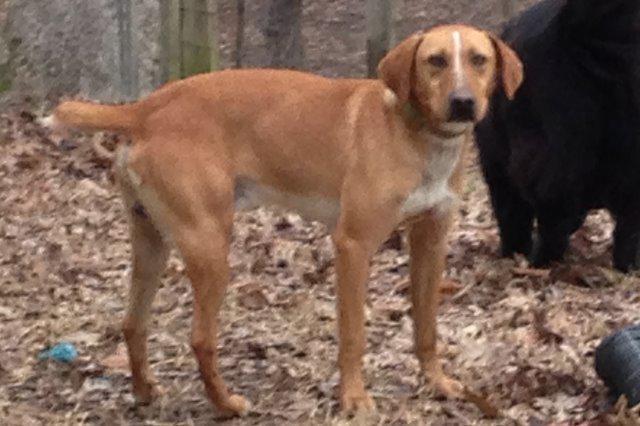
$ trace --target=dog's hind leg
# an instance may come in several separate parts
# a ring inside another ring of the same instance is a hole
[[[638,190],[640,183],[640,175],[638,167],[640,160],[640,148],[638,144],[640,140],[640,113],[634,115],[635,119],[628,116],[630,111],[640,111],[640,105],[636,108],[631,105],[632,100],[640,101],[640,96],[632,98],[625,93],[623,97],[630,105],[616,114],[608,125],[606,147],[615,147],[606,162],[610,189],[605,207],[609,209],[616,223],[614,232],[613,259],[614,267],[625,272],[632,270],[640,270],[640,194]],[[636,86],[640,91],[640,80]]]
[[[587,211],[578,211],[565,207],[553,206],[549,205],[546,209],[541,209],[541,213],[538,216],[538,239],[532,252],[531,257],[531,261],[534,267],[543,267],[548,265],[553,262],[561,261],[568,247],[570,235],[581,226],[585,219]]]
[[[640,269],[640,217],[636,214],[637,210],[633,210],[634,214],[616,215],[616,224],[614,235],[613,262],[616,269],[626,272],[633,269]]]
[[[485,174],[490,191],[491,201],[499,228],[501,241],[501,256],[510,257],[517,253],[528,255],[532,248],[532,236],[534,213],[533,207],[527,202],[523,198],[507,177],[498,170],[493,170]]]
[[[229,279],[229,267],[227,258],[229,249],[232,218],[232,213],[223,219],[219,216],[210,217],[199,215],[197,223],[181,227],[180,234],[175,237],[187,267],[187,272],[193,287],[194,300],[192,332],[192,347],[199,365],[199,370],[209,397],[222,417],[228,417],[245,414],[248,405],[244,398],[238,395],[231,395],[218,369],[218,356],[217,352],[218,336],[218,316]]]
[[[141,198],[150,217],[162,225],[160,229],[173,242],[183,258],[192,287],[194,300],[191,345],[198,362],[199,370],[209,398],[222,417],[227,417],[244,414],[247,407],[246,401],[240,396],[230,394],[218,369],[218,315],[229,279],[228,255],[233,221],[233,195],[234,179],[230,170],[231,159],[214,132],[215,127],[198,133],[193,129],[182,139],[173,140],[174,134],[150,135],[147,140],[138,142],[131,154],[125,170],[132,179],[136,194]]]
[[[148,364],[147,345],[147,330],[151,305],[160,283],[160,278],[165,266],[169,250],[162,237],[139,204],[130,202],[129,208],[133,266],[132,271],[129,304],[123,326],[123,331],[128,349],[133,385],[133,392],[138,403],[149,403],[160,392]]]
[[[533,207],[523,198],[513,179],[509,174],[507,167],[510,148],[503,118],[496,112],[490,112],[486,119],[476,126],[476,139],[480,155],[480,162],[485,180],[489,188],[492,206],[499,228],[501,240],[501,255],[508,258],[516,253],[528,255],[532,247],[532,238],[534,211]]]

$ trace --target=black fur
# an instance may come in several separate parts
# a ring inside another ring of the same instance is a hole
[[[614,239],[614,265],[621,270],[640,267],[640,241],[640,0],[544,0],[509,24],[503,34],[503,39],[514,48],[524,62],[525,80],[513,101],[508,101],[502,91],[493,96],[489,115],[475,128],[483,172],[489,186],[494,210],[499,224],[503,255],[509,256],[517,252],[530,255],[535,266],[542,266],[562,258],[571,234],[581,226],[588,211],[594,208],[608,208],[616,220]],[[533,244],[532,233],[535,218],[537,222],[538,240]]]

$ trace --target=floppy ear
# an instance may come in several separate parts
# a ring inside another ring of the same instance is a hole
[[[401,106],[408,101],[411,89],[412,79],[412,75],[416,52],[423,38],[421,33],[416,33],[403,41],[389,52],[382,60],[378,67],[379,78],[391,89],[395,92]]]
[[[524,77],[523,66],[517,54],[505,43],[499,38],[493,34],[489,34],[497,54],[498,62],[498,72],[500,73],[500,77],[506,96],[511,100],[514,98],[515,94],[522,83]]]

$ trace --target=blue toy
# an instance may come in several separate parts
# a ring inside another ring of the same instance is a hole
[[[59,362],[67,363],[71,363],[78,357],[78,353],[75,347],[72,343],[66,342],[61,342],[46,350],[41,352],[37,358],[41,360],[52,359]]]

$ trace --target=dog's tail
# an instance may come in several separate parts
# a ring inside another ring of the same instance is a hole
[[[135,130],[139,122],[139,109],[137,103],[118,105],[102,105],[88,102],[74,101],[66,101],[57,106],[51,115],[41,120],[42,125],[56,132],[63,133],[71,129],[90,131],[105,130],[128,134]]]

